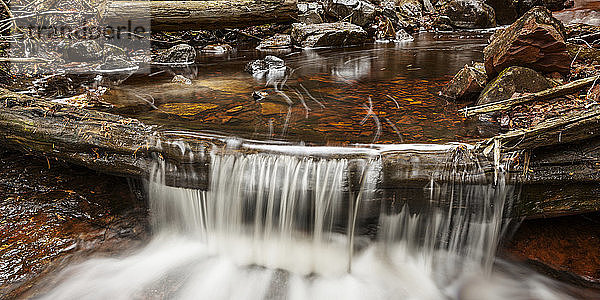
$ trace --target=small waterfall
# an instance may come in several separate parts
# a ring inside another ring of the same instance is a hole
[[[420,176],[420,169],[385,175],[381,154],[342,157],[309,155],[252,153],[244,154],[213,151],[210,157],[208,184],[206,190],[172,187],[165,184],[165,169],[172,169],[165,161],[157,160],[148,183],[148,195],[155,239],[139,253],[116,261],[97,259],[72,268],[63,274],[80,274],[76,277],[68,276],[46,297],[71,299],[90,296],[89,288],[102,289],[96,298],[267,299],[441,299],[500,299],[515,295],[528,298],[561,299],[566,298],[537,279],[513,279],[493,269],[497,247],[509,220],[506,215],[514,197],[513,188],[506,184],[502,170],[498,170],[497,180],[492,183],[475,159],[469,164],[456,164],[457,154],[450,151],[446,167],[435,171],[428,184],[410,183],[411,176]],[[400,178],[409,180],[406,185],[389,185],[385,182]],[[137,272],[142,272],[129,286],[121,282]],[[508,281],[511,287],[508,291],[503,288]]]
[[[347,238],[332,229],[348,225],[347,215],[342,214],[342,209],[347,200],[347,184],[348,161],[344,159],[317,159],[300,157],[257,154],[245,155],[213,155],[211,159],[209,191],[167,187],[162,178],[164,163],[158,163],[149,184],[149,195],[155,230],[173,230],[194,235],[206,243],[213,253],[231,255],[241,264],[255,264],[268,267],[292,270],[303,274],[331,270],[322,266],[331,265],[322,254],[330,250],[337,254],[347,248]],[[340,261],[342,271],[346,269],[344,257],[333,257]]]

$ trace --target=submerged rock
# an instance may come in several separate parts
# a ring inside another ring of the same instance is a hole
[[[166,50],[161,53],[156,57],[155,62],[168,64],[175,63],[191,63],[195,61],[196,55],[196,50],[191,46],[187,44],[179,44]]]
[[[74,61],[80,62],[91,61],[95,61],[100,59],[102,54],[102,47],[94,40],[86,40],[84,41],[76,42],[67,48],[65,52],[67,59]]]
[[[571,61],[567,51],[565,41],[564,28],[560,21],[554,18],[548,10],[542,7],[536,7],[528,12],[513,24],[505,29],[497,31],[492,37],[490,44],[484,50],[484,60],[486,72],[490,78],[501,72],[506,68],[512,66],[523,66],[539,71],[549,73],[553,72],[568,73]]]
[[[339,21],[347,21],[363,27],[373,23],[377,14],[376,7],[368,1],[358,0],[326,0],[324,3],[324,8],[327,15]]]
[[[477,62],[474,66],[465,65],[441,91],[439,95],[455,100],[472,100],[477,97],[484,88],[487,81],[487,78],[483,64]]]
[[[281,59],[275,56],[268,55],[264,59],[258,60],[254,60],[248,63],[245,68],[245,71],[253,75],[255,75],[266,72],[276,70],[285,69],[285,62]]]
[[[213,45],[208,45],[202,48],[201,52],[203,53],[207,53],[220,54],[227,53],[233,51],[233,47],[231,45],[227,44],[211,44]]]
[[[257,47],[257,49],[261,50],[272,49],[283,49],[292,47],[292,40],[290,35],[284,34],[277,34],[275,35],[262,41],[261,42]]]
[[[304,48],[327,47],[342,47],[363,44],[369,39],[367,32],[359,26],[357,25],[345,22],[337,22],[335,23],[311,24],[306,24],[296,23],[292,25],[291,36],[293,43]]]
[[[477,101],[477,105],[481,105],[508,99],[518,94],[527,93],[532,93],[541,91],[550,88],[554,86],[553,82],[543,76],[534,70],[527,68],[526,67],[514,67],[510,67],[502,72],[485,87]]]
[[[188,78],[182,75],[177,75],[173,77],[171,81],[173,83],[188,85],[191,85],[192,83],[192,81]]]
[[[445,5],[442,9],[442,15],[447,16],[451,26],[455,28],[465,29],[488,28],[496,26],[496,22],[494,9],[490,6],[479,0],[452,0]]]

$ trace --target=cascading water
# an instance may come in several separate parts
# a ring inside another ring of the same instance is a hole
[[[439,178],[433,178],[424,190],[398,186],[393,192],[380,189],[382,163],[376,154],[366,158],[326,158],[280,154],[225,154],[214,152],[210,159],[208,190],[169,187],[165,183],[165,162],[157,161],[147,185],[155,238],[138,253],[125,258],[95,259],[67,269],[59,277],[59,284],[45,296],[49,299],[109,298],[114,299],[149,298],[219,299],[504,299],[508,297],[534,299],[566,299],[549,286],[549,281],[537,278],[512,278],[510,273],[497,271],[493,268],[496,249],[507,224],[506,212],[513,197],[512,188],[504,183],[504,176],[498,176],[496,184],[475,184],[464,178],[486,177],[480,168],[459,169],[450,164],[449,170],[438,170]],[[368,214],[374,205],[378,205],[379,216]],[[428,201],[415,201],[423,197]]]

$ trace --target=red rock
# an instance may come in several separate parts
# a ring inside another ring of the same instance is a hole
[[[478,96],[485,86],[486,82],[486,75],[482,65],[480,64],[476,64],[473,66],[465,65],[441,91],[439,95],[455,100],[472,100]]]
[[[554,18],[546,8],[536,7],[529,11],[506,29],[497,31],[493,36],[491,42],[484,50],[484,61],[486,72],[489,78],[494,77],[505,69],[511,66],[521,66],[530,68],[534,70],[546,73],[558,72],[564,74],[569,72],[571,62],[565,41],[564,27],[561,22]]]

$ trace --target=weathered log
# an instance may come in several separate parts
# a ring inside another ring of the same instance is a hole
[[[600,76],[594,76],[574,81],[557,87],[556,87],[533,93],[519,97],[508,99],[471,107],[467,107],[458,111],[468,117],[483,113],[487,113],[509,109],[517,105],[523,104],[528,102],[551,99],[570,94],[596,82],[600,77]]]
[[[595,105],[584,111],[572,111],[563,115],[550,119],[530,128],[515,130],[502,134],[486,140],[479,143],[477,147],[481,149],[485,155],[489,156],[497,143],[501,146],[503,152],[532,149],[548,146],[568,143],[583,140],[597,136],[600,129],[600,105]]]
[[[151,23],[151,30],[161,30],[168,31],[206,29],[235,28],[271,23],[292,21],[297,15],[297,0],[203,0],[201,1],[110,1],[104,11],[103,18],[107,24],[126,24],[130,21],[134,24],[142,24]]]

